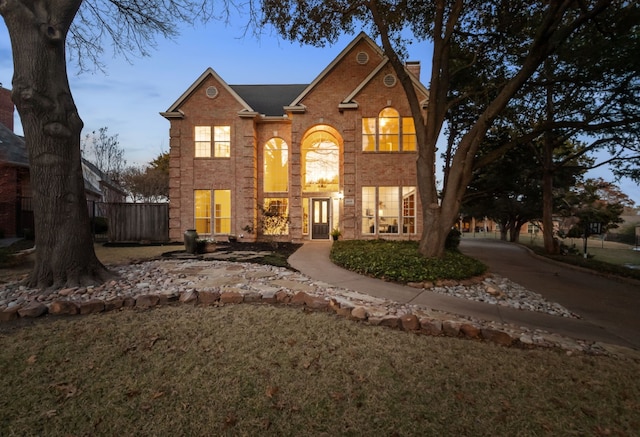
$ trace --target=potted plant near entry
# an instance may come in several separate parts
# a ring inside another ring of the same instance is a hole
[[[334,228],[330,233],[334,241],[338,240],[339,236],[341,235],[341,231],[337,228]]]

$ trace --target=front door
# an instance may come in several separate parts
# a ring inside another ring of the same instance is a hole
[[[312,199],[311,203],[312,203],[311,213],[312,221],[311,226],[312,230],[311,239],[329,239],[330,217],[330,199]]]

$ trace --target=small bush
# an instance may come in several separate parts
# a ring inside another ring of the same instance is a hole
[[[331,251],[331,260],[338,265],[358,273],[382,279],[403,283],[411,282],[432,281],[439,279],[464,279],[479,275],[486,271],[486,266],[475,259],[466,256],[456,250],[447,250],[442,258],[425,258],[418,252],[418,243],[413,241],[363,240],[334,241]]]
[[[106,234],[108,231],[108,221],[106,217],[93,217],[91,220],[91,225],[94,233],[97,234]]]
[[[460,244],[461,238],[461,232],[457,229],[451,229],[447,236],[447,237],[445,241],[445,249],[448,250],[457,250]]]

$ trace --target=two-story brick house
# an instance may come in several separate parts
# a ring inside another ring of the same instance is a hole
[[[196,229],[199,235],[222,239],[231,234],[249,242],[274,233],[282,240],[328,239],[330,230],[338,227],[344,238],[384,238],[417,239],[421,231],[420,201],[416,191],[416,141],[414,124],[405,94],[382,50],[362,32],[310,84],[268,85],[229,85],[210,67],[161,115],[170,120],[170,239],[179,241],[186,229]],[[262,208],[270,216],[282,214],[289,217],[289,224],[283,229],[275,230],[265,229]],[[428,91],[419,81],[419,63],[407,64],[420,100],[428,99]]]

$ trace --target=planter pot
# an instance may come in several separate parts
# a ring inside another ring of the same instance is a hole
[[[190,254],[195,254],[197,251],[197,241],[198,235],[195,229],[190,229],[185,231],[184,236],[185,251]]]

